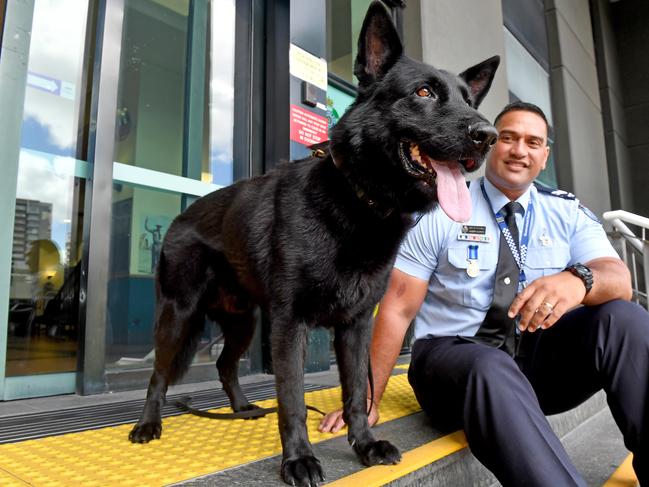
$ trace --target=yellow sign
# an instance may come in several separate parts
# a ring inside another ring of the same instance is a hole
[[[290,44],[289,57],[290,74],[296,77],[314,85],[326,91],[327,89],[327,64],[326,60],[313,55],[294,44]]]

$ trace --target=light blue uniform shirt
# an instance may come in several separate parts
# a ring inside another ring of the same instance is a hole
[[[428,292],[416,318],[414,339],[430,336],[475,336],[491,304],[500,242],[500,231],[494,216],[509,200],[484,177],[485,189],[494,208],[489,206],[481,190],[479,180],[472,181],[469,189],[473,207],[471,220],[464,224],[452,222],[439,207],[423,216],[419,222],[408,234],[401,247],[395,263],[396,268],[412,276],[428,281]],[[534,212],[524,269],[529,283],[542,276],[558,273],[567,266],[579,262],[584,263],[600,257],[618,257],[601,225],[580,209],[578,199],[566,199],[539,191],[533,185],[517,200],[523,207],[522,213],[516,215],[520,235],[525,212],[531,197],[534,207]],[[462,241],[463,225],[483,226],[489,242]],[[468,245],[478,245],[479,274],[475,277],[467,275]]]

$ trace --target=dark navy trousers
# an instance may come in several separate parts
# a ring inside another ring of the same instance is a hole
[[[501,350],[453,337],[437,337],[417,340],[413,346],[409,378],[417,399],[436,427],[446,431],[463,427],[472,453],[506,486],[542,486],[551,487],[585,485],[544,415],[563,412],[575,407],[600,390],[605,390],[612,415],[623,434],[626,447],[634,454],[633,466],[642,486],[649,486],[649,313],[638,305],[624,301],[613,301],[599,306],[580,307],[567,313],[549,329],[532,333],[524,333],[520,357],[513,358]]]

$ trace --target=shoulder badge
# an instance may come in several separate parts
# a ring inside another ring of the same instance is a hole
[[[584,214],[597,223],[601,224],[601,222],[597,216],[590,210],[579,202],[575,195],[569,192],[557,189],[554,189],[535,181],[534,184],[538,192],[561,198],[565,200],[577,201],[579,209],[584,212]]]
[[[575,195],[569,192],[564,191],[559,189],[555,189],[535,181],[533,184],[537,189],[538,192],[561,198],[567,200],[575,200],[577,199]]]
[[[581,210],[591,219],[598,223],[599,224],[601,224],[601,222],[597,216],[590,210],[586,207],[579,203],[578,207]]]

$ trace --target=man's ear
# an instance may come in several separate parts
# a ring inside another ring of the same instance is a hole
[[[500,61],[500,56],[494,56],[466,70],[458,76],[468,84],[474,108],[478,107],[491,86],[495,73]]]
[[[547,165],[547,162],[549,158],[550,152],[551,149],[549,145],[546,145],[545,149],[546,155],[545,153],[545,158],[542,165],[542,170],[545,170]]]
[[[403,51],[402,43],[390,16],[386,9],[380,1],[374,1],[370,6],[365,17],[358,42],[358,52],[355,63],[354,72],[361,87],[369,85],[379,80],[392,67]]]

